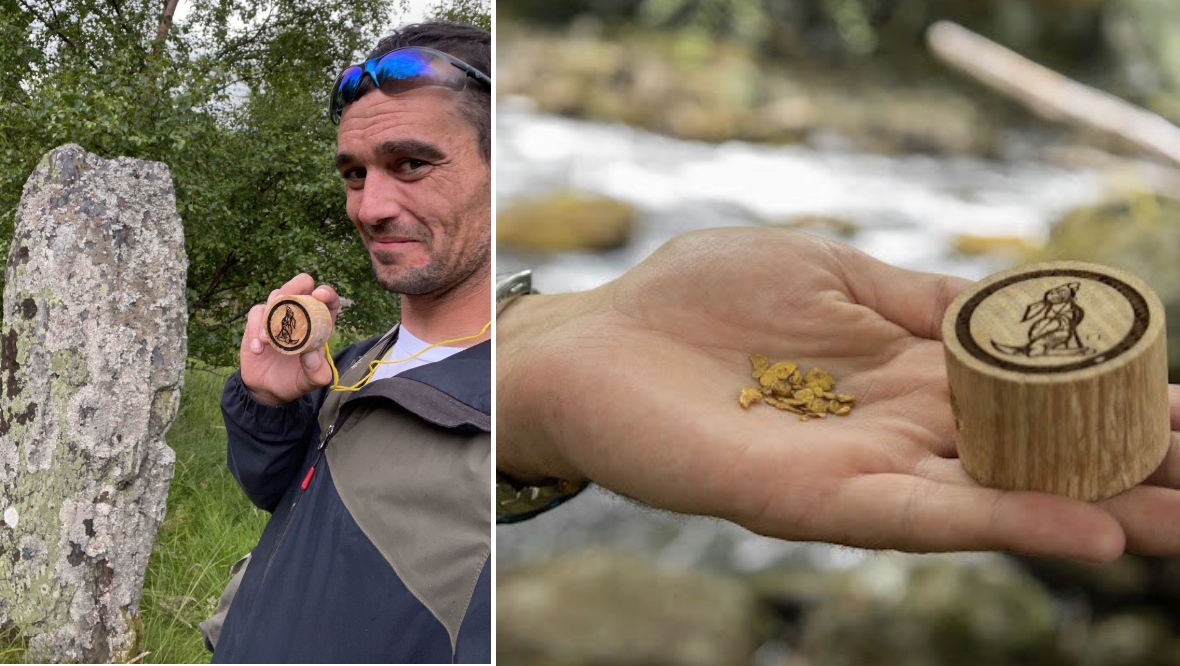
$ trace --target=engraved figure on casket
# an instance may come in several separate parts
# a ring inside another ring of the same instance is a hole
[[[1072,282],[1047,290],[1041,300],[1029,304],[1025,310],[1021,322],[1033,321],[1028,333],[1028,344],[1016,346],[992,341],[993,346],[999,351],[1008,354],[1031,357],[1054,356],[1078,356],[1091,354],[1094,350],[1083,345],[1077,330],[1085,315],[1084,311],[1076,301],[1076,296],[1081,284],[1077,282]]]

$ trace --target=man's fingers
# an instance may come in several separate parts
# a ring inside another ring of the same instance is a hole
[[[1113,560],[1123,553],[1125,538],[1119,523],[1109,512],[1092,505],[1049,494],[1005,491],[943,483],[901,474],[873,474],[846,480],[814,521],[817,533],[805,537],[863,547],[896,549],[918,552],[939,552],[961,550],[1001,550],[1036,555],[1064,557],[1101,562]]]
[[[1154,556],[1173,556],[1180,553],[1180,523],[1175,518],[1180,512],[1180,491],[1156,486],[1140,485],[1100,503],[1102,507],[1109,511],[1120,523],[1126,536],[1127,550],[1141,555]]]
[[[270,305],[275,299],[281,295],[307,295],[312,293],[315,286],[314,280],[308,273],[301,273],[285,283],[279,288],[271,291],[267,300],[267,305]]]
[[[243,353],[246,349],[256,354],[261,353],[262,348],[258,338],[262,333],[262,320],[265,310],[265,306],[260,304],[252,307],[248,314],[246,326],[243,334],[242,345]]]
[[[287,282],[280,288],[280,292],[285,295],[304,295],[311,294],[315,285],[314,280],[308,273],[300,273]]]
[[[325,358],[325,351],[323,346],[300,355],[301,370],[300,385],[301,392],[305,393],[330,384],[332,380],[332,371]]]
[[[1172,433],[1172,443],[1164,463],[1146,483],[1097,504],[1109,512],[1121,525],[1126,538],[1126,550],[1140,554],[1164,556],[1180,554],[1180,523],[1173,519],[1180,510],[1180,477],[1180,433]],[[914,471],[918,476],[941,483],[971,486],[977,486],[958,461],[932,457],[923,461]]]
[[[334,324],[341,305],[340,298],[334,289],[327,284],[316,287],[312,294],[316,299],[322,302],[328,307],[333,324]]]
[[[1162,463],[1144,483],[1151,485],[1176,489],[1180,489],[1180,432],[1172,432],[1168,450]]]
[[[1174,431],[1180,430],[1180,385],[1171,384],[1168,388],[1169,392],[1170,417],[1171,425],[1171,429]]]
[[[850,249],[840,255],[848,286],[855,301],[874,310],[888,320],[902,327],[917,336],[929,339],[941,339],[941,324],[946,309],[956,296],[972,283],[968,280],[945,275],[912,271],[892,266],[857,250]]]

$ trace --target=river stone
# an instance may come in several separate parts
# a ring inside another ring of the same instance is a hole
[[[519,250],[547,252],[589,250],[605,250],[621,247],[629,241],[637,218],[637,212],[628,204],[608,198],[572,192],[558,192],[542,198],[518,202],[497,213],[497,244]]]
[[[586,551],[499,575],[497,582],[497,662],[522,666],[549,664],[611,666],[719,666],[749,664],[764,625],[762,611],[752,592],[735,580],[698,572],[665,570],[646,560],[608,551]]]
[[[1162,666],[1180,664],[1180,645],[1170,636],[1169,619],[1167,615],[1147,612],[1129,612],[1117,614],[1094,623],[1088,633],[1085,653],[1082,660],[1082,666]]]
[[[1058,617],[1054,600],[1040,584],[1017,567],[999,557],[986,557],[972,563],[956,557],[928,557],[884,555],[844,574],[829,574],[825,596],[804,590],[803,596],[811,610],[803,618],[801,649],[809,663],[831,666],[940,666],[946,664],[961,666],[1005,666],[1011,664],[1050,664],[1061,663]]]
[[[138,609],[145,570],[165,507],[175,456],[163,438],[177,411],[186,354],[186,255],[169,172],[165,164],[121,158],[107,161],[69,143],[46,154],[27,181],[16,216],[3,297],[3,328],[0,332],[0,511],[5,517],[0,532],[0,629],[26,638],[31,661],[109,662],[130,659],[137,648]]]

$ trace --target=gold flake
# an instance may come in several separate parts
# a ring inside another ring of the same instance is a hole
[[[777,379],[786,379],[797,371],[798,365],[788,361],[782,361],[774,364],[768,368],[767,372],[775,375]]]
[[[748,408],[751,404],[762,400],[762,395],[758,388],[747,387],[743,388],[739,399],[740,403],[743,408]]]
[[[852,395],[834,392],[835,380],[830,373],[819,368],[812,368],[805,373],[801,372],[797,363],[790,361],[781,361],[771,364],[767,357],[759,355],[750,356],[753,378],[757,379],[759,386],[743,388],[739,400],[743,408],[747,408],[755,402],[763,402],[772,407],[798,415],[800,421],[825,418],[829,414],[844,416],[851,412],[856,398]]]
[[[759,380],[768,368],[768,361],[767,357],[760,355],[756,355],[749,357],[752,365],[752,377]]]
[[[815,385],[820,387],[822,391],[828,391],[832,389],[835,383],[831,374],[818,368],[813,368],[805,374],[805,380],[808,385]]]

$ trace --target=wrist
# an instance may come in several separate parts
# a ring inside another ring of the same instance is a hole
[[[562,452],[560,423],[563,411],[561,365],[564,353],[562,341],[570,339],[560,331],[577,315],[584,294],[520,296],[497,317],[497,407],[497,470],[516,482],[530,484],[561,480],[583,484],[585,477]]]
[[[284,400],[270,392],[258,390],[250,387],[243,378],[242,384],[252,399],[261,404],[272,407],[279,407],[290,403],[293,400]]]

